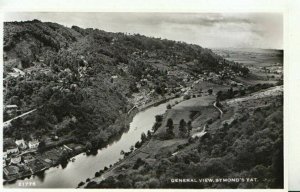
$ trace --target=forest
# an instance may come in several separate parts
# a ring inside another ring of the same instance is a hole
[[[127,110],[133,105],[128,100],[134,92],[140,91],[136,88],[136,82],[147,76],[153,83],[157,94],[164,94],[162,87],[166,87],[170,81],[167,77],[167,70],[160,69],[148,62],[150,58],[159,60],[171,69],[178,64],[191,62],[194,66],[192,73],[207,70],[215,71],[231,65],[236,71],[236,66],[229,62],[225,62],[211,51],[200,46],[156,38],[150,38],[137,34],[131,35],[107,32],[97,29],[85,29],[75,26],[70,28],[54,23],[33,20],[22,22],[4,22],[4,76],[5,80],[4,101],[5,105],[15,105],[19,107],[18,114],[37,108],[37,113],[12,122],[12,128],[4,130],[4,136],[17,139],[24,138],[28,140],[32,138],[42,139],[43,135],[56,135],[64,138],[68,142],[81,142],[85,144],[88,140],[92,142],[92,146],[96,148],[104,146],[113,135],[120,134],[126,129],[125,118]],[[13,78],[8,74],[16,67],[26,73]],[[4,121],[13,118],[10,114],[4,112]],[[117,76],[118,80],[113,80],[111,76]],[[238,66],[242,72],[245,68]],[[218,64],[222,60],[223,65]]]
[[[156,159],[156,163],[150,165],[147,160],[137,159],[133,167],[126,167],[127,171],[108,177],[104,181],[97,183],[92,181],[88,183],[87,188],[187,188],[220,188],[224,189],[229,188],[283,188],[283,126],[282,117],[283,113],[282,102],[280,105],[280,97],[273,100],[272,104],[264,107],[254,107],[252,115],[249,115],[250,111],[242,107],[238,110],[242,116],[230,124],[225,123],[222,128],[213,133],[209,133],[198,139],[189,139],[189,142],[178,147],[181,152],[176,155],[171,155],[172,151],[162,157]],[[250,178],[256,178],[256,182],[193,182],[183,183],[179,182],[175,183],[171,182],[173,178],[209,178],[213,179],[224,178],[237,178],[241,179]]]
[[[4,130],[4,137],[18,139],[24,138],[25,140],[38,139],[42,141],[54,135],[60,137],[61,141],[59,144],[71,142],[80,143],[95,149],[105,146],[114,136],[119,135],[128,129],[127,112],[134,104],[130,101],[132,94],[140,91],[136,83],[145,78],[151,83],[148,91],[155,90],[154,96],[163,96],[168,93],[165,88],[174,83],[179,86],[180,81],[168,78],[167,74],[168,70],[174,70],[181,63],[191,66],[185,69],[180,69],[193,76],[205,72],[216,72],[229,68],[244,75],[248,74],[248,68],[225,60],[208,49],[196,45],[156,38],[148,37],[138,34],[112,33],[90,28],[85,29],[75,26],[69,28],[56,23],[44,22],[37,20],[19,22],[4,22],[4,105],[18,105],[17,115],[33,109],[39,109],[31,115],[13,121],[11,128]],[[10,114],[4,111],[4,121],[13,118],[16,114]],[[26,74],[11,76],[16,68]],[[160,66],[154,65],[159,62]]]

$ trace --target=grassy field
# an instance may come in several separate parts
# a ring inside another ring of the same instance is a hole
[[[237,80],[242,83],[249,85],[254,85],[260,83],[260,84],[267,83],[271,83],[275,84],[278,80],[282,78],[283,72],[283,50],[277,50],[255,49],[217,49],[213,51],[222,56],[226,59],[232,61],[240,63],[248,67],[250,71],[250,75],[247,78],[237,77]]]
[[[111,182],[113,178],[122,183],[124,180],[120,177],[126,175],[132,179],[137,188],[140,188],[142,182],[146,188],[151,187],[153,183],[149,184],[146,178],[154,180],[159,175],[170,176],[178,175],[184,170],[190,170],[186,167],[178,168],[171,165],[174,160],[180,167],[183,165],[177,163],[183,160],[187,167],[194,165],[189,163],[191,158],[194,163],[199,163],[194,169],[200,169],[199,175],[205,174],[204,168],[209,169],[207,175],[212,174],[223,174],[219,171],[230,162],[243,161],[238,159],[244,155],[244,150],[240,151],[237,146],[240,140],[248,140],[244,143],[249,143],[255,137],[260,142],[254,144],[260,147],[266,136],[261,137],[260,133],[267,132],[273,140],[269,142],[270,147],[275,150],[272,146],[280,142],[281,134],[280,129],[276,128],[276,133],[270,134],[268,126],[274,122],[271,121],[278,121],[280,127],[280,118],[281,104],[282,86],[279,86],[256,92],[242,97],[234,98],[221,102],[223,114],[220,118],[220,113],[213,104],[216,100],[216,92],[221,91],[226,92],[231,86],[220,85],[210,82],[204,81],[193,85],[193,93],[202,92],[201,97],[193,97],[189,99],[172,106],[172,108],[167,110],[163,117],[161,125],[148,141],[125,158],[119,163],[107,171],[103,173],[101,177],[96,177],[92,179],[93,183],[87,183],[89,187],[100,183],[104,178],[107,183]],[[263,51],[261,52],[250,52],[244,53],[240,52],[228,53],[237,61],[243,61],[246,65],[250,67],[250,73],[248,77],[238,77],[234,80],[238,82],[242,82],[245,86],[268,83],[276,84],[281,75],[280,73],[266,72],[266,69],[282,69],[282,62],[280,62],[280,52],[274,51]],[[184,137],[180,134],[179,127],[179,122],[183,119],[187,122],[191,121],[192,129],[189,136],[202,131],[205,126],[206,136],[202,139],[191,141],[189,137]],[[163,137],[167,134],[167,120],[172,118],[174,126],[174,137],[168,138]],[[156,182],[163,186],[177,186],[170,184],[165,180],[161,178]],[[231,174],[240,174],[238,169],[233,164],[230,166]],[[261,166],[273,166],[269,169],[278,169],[269,160]],[[209,187],[218,188],[218,186],[205,184],[197,187]],[[256,186],[263,186],[275,185],[262,182]],[[260,155],[260,151],[254,151],[253,153],[259,159]],[[216,159],[219,164],[209,168]],[[256,185],[245,185],[241,184],[240,187],[245,188]],[[243,170],[250,173],[258,167],[251,167],[253,170]],[[136,168],[135,168],[139,161],[144,163]],[[208,89],[212,89],[213,93],[209,96]],[[266,116],[266,122],[259,116]],[[167,172],[158,173],[160,169],[164,170]],[[260,110],[264,111],[261,115],[257,114]],[[214,172],[212,167],[219,167]],[[136,175],[142,174],[143,179]],[[246,63],[247,59],[254,61]],[[249,164],[248,158],[244,164]],[[277,151],[274,158],[278,158]],[[186,174],[194,174],[191,172],[186,172]],[[155,173],[150,167],[154,167]],[[255,117],[251,118],[254,113]],[[221,184],[219,187],[224,188]],[[274,77],[270,77],[273,73]],[[265,160],[257,160],[262,162]],[[238,164],[237,167],[242,166]]]
[[[283,52],[282,50],[278,50],[258,49],[232,49],[228,48],[230,49],[215,49],[214,52],[222,56],[226,59],[237,62],[241,63],[247,66],[256,66],[258,65],[262,67],[264,66],[275,65],[283,65]]]
[[[257,173],[257,170],[269,166],[269,170],[277,170],[277,175],[261,175],[256,177],[264,177],[269,179],[268,183],[264,181],[254,184],[235,184],[230,187],[247,188],[273,186],[280,186],[282,182],[275,180],[281,178],[280,165],[280,150],[282,146],[280,145],[282,134],[281,126],[282,110],[282,86],[278,86],[250,94],[243,97],[230,99],[221,102],[224,115],[220,119],[220,113],[213,105],[215,98],[213,95],[193,98],[184,101],[174,106],[164,114],[162,125],[155,133],[153,137],[111,169],[103,173],[101,177],[94,177],[88,187],[98,184],[104,179],[110,182],[112,178],[116,178],[115,182],[123,182],[122,176],[127,176],[131,178],[137,188],[139,188],[139,182],[144,183],[144,187],[148,188],[152,186],[147,180],[156,178],[158,173],[162,174],[156,186],[173,187],[177,188],[179,186],[170,184],[167,180],[162,179],[162,177],[173,177],[180,174],[199,175],[206,174],[205,169],[209,169],[209,174],[217,175],[222,174],[223,166],[228,166],[229,171],[228,176],[231,177],[243,170],[250,175]],[[188,121],[192,120],[192,130],[190,135],[200,131],[206,125],[206,131],[209,136],[192,142],[188,138],[180,137],[178,124],[181,119]],[[174,123],[174,130],[175,136],[170,139],[162,139],[158,136],[166,134],[166,123],[168,118],[172,118]],[[199,188],[207,187],[210,188],[224,188],[228,185],[215,185],[206,184],[202,185],[194,185]],[[249,158],[243,159],[243,157],[247,152],[247,150],[254,150]],[[271,154],[267,158],[261,159],[261,153]],[[188,171],[192,165],[196,166],[194,169],[195,173]],[[188,163],[183,167],[179,168],[175,166],[182,166],[181,161]],[[135,168],[138,161],[143,162],[138,168]],[[274,159],[279,163],[275,168]],[[188,188],[194,186],[192,185],[182,185]],[[219,164],[210,164],[216,160]],[[219,167],[214,171],[212,171],[214,167]],[[244,168],[246,164],[250,168]],[[159,169],[165,170],[160,173]],[[257,148],[252,146],[257,144]],[[190,165],[190,161],[195,162]],[[254,161],[258,163],[256,167]],[[175,163],[174,167],[171,162]],[[267,146],[264,142],[268,142]]]

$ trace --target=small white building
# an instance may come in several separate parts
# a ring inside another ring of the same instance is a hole
[[[15,153],[18,153],[19,151],[18,147],[16,146],[17,147],[13,147],[7,148],[6,153],[7,151],[7,155]]]
[[[15,143],[15,140],[11,138],[4,138],[3,141],[3,149],[5,150],[2,150],[7,152],[7,155],[15,153],[18,153],[19,151],[18,147]]]
[[[27,145],[26,145],[24,140],[22,139],[18,140],[15,141],[17,142],[15,142],[18,147],[22,149],[26,149],[27,147]]]
[[[4,108],[5,112],[9,114],[10,115],[15,115],[17,111],[18,106],[16,105],[6,105]]]
[[[7,158],[7,152],[3,152],[3,160],[6,160]]]
[[[34,141],[29,141],[28,146],[30,149],[33,149],[38,147],[39,143],[39,141],[37,140],[32,140]]]
[[[19,107],[16,105],[7,105],[6,104],[5,109],[17,109]]]
[[[22,76],[26,75],[24,74],[26,73],[21,70],[17,68],[13,68],[13,71],[14,69],[15,73],[18,73]]]

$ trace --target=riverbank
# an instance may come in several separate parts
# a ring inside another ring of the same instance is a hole
[[[18,174],[8,175],[4,175],[5,180],[3,184],[5,185],[13,182],[17,180],[21,180],[26,178],[30,178],[32,176],[40,173],[52,167],[55,167],[60,165],[65,166],[71,158],[77,155],[82,153],[85,149],[83,145],[71,143],[72,144],[61,145],[63,146],[53,148],[42,153],[38,153],[37,151],[26,153],[26,158],[31,160],[26,160],[26,163],[20,163],[16,165],[9,165],[2,168],[8,173],[12,170],[18,170]]]
[[[202,124],[210,118],[218,119],[219,115],[219,111],[213,106],[214,96],[204,96],[182,101],[171,107],[163,116],[163,121],[158,129],[142,146],[135,150],[130,154],[106,170],[101,170],[98,177],[95,177],[88,179],[89,182],[79,184],[78,188],[89,188],[107,178],[121,174],[126,172],[129,168],[134,166],[139,158],[148,163],[150,167],[154,166],[155,162],[159,159],[177,152],[180,146],[185,146],[189,142],[188,137],[182,138],[178,131],[178,125],[180,120],[184,118],[187,122],[190,117],[190,111],[197,110],[206,110],[207,114],[203,114],[203,118],[201,123],[199,119],[195,118],[193,124],[193,130],[191,131],[191,135],[195,134],[198,130],[196,129]],[[167,119],[172,118],[175,126],[174,130],[175,136],[173,139],[166,139],[168,140],[161,139],[161,135],[165,133]]]
[[[217,107],[211,96],[195,98],[183,102],[174,106],[165,113],[161,125],[149,140],[127,157],[112,167],[101,172],[96,176],[91,179],[86,180],[86,183],[81,183],[80,188],[160,188],[164,187],[173,188],[178,188],[178,185],[170,182],[170,178],[174,178],[174,174],[190,174],[192,178],[197,178],[198,173],[193,173],[192,169],[203,170],[198,174],[205,174],[205,169],[209,170],[208,174],[212,173],[218,176],[218,171],[211,172],[211,166],[221,168],[227,166],[226,161],[236,162],[240,161],[233,155],[226,156],[226,152],[215,146],[222,146],[229,147],[237,145],[236,140],[231,133],[238,132],[237,137],[242,137],[246,134],[251,136],[242,139],[252,139],[251,135],[261,136],[261,134],[257,135],[253,129],[263,130],[268,134],[272,135],[273,131],[280,135],[281,130],[277,127],[270,131],[268,126],[261,126],[261,121],[266,120],[261,115],[268,117],[266,122],[273,126],[274,121],[279,121],[276,117],[281,117],[282,105],[281,99],[282,91],[282,87],[274,87],[267,90],[262,90],[246,96],[242,98],[234,98],[223,102],[224,107],[224,111]],[[178,122],[183,118],[186,122],[188,117],[192,120],[192,129],[190,135],[194,135],[202,125],[207,125],[204,131],[208,133],[200,135],[201,139],[184,137],[180,136]],[[166,123],[169,118],[173,119],[174,130],[174,137],[166,139],[161,138],[160,135],[166,134]],[[217,163],[212,165],[211,159],[220,154],[218,160],[222,161],[222,165]],[[189,117],[190,111],[198,111],[198,114]],[[264,145],[262,136],[257,145],[259,146]],[[247,170],[241,168],[239,170],[229,167],[239,173]],[[253,155],[260,156],[259,152],[253,150]],[[278,141],[276,136],[272,140],[273,144]],[[200,184],[197,184],[197,188],[206,188]],[[254,122],[258,125],[249,129]],[[194,186],[185,185],[186,188],[193,188]],[[257,116],[253,119],[250,114]],[[211,147],[212,143],[218,144]],[[238,187],[248,188],[242,185]],[[231,171],[225,172],[230,175]],[[251,164],[254,169],[256,165]],[[207,186],[213,189],[214,186]],[[227,143],[231,145],[223,145]]]
[[[66,144],[67,148],[61,147],[57,147],[57,148],[46,151],[44,155],[39,155],[35,157],[36,161],[43,165],[43,166],[38,167],[30,166],[33,171],[27,172],[22,172],[22,174],[17,174],[10,178],[7,178],[7,181],[3,182],[5,187],[15,186],[16,188],[16,181],[25,179],[27,180],[31,180],[35,177],[32,176],[42,172],[48,172],[50,171],[46,171],[52,168],[56,170],[59,166],[63,169],[67,166],[66,163],[62,166],[60,162],[58,160],[62,158],[63,156],[61,155],[63,150],[59,148],[63,148],[66,150],[73,149],[77,149],[70,153],[70,156],[68,156],[68,160],[70,163],[70,159],[75,159],[83,157],[81,156],[86,156],[85,150],[85,146],[79,144],[71,143],[70,144]],[[176,96],[174,95],[164,98],[163,98],[149,104],[134,110],[129,114],[127,116],[126,120],[126,124],[129,125],[132,121],[132,120],[138,113],[146,110],[153,106],[158,105],[164,102],[166,102],[172,99],[176,98]],[[115,137],[118,139],[111,139],[103,149],[105,150],[108,149],[106,148],[119,141],[123,134],[119,135],[121,136]],[[126,133],[130,132],[130,130],[125,130],[124,133]],[[108,167],[109,167],[110,164],[104,165]],[[138,134],[138,138],[140,138],[140,134]],[[77,145],[81,146],[80,149],[77,146]],[[45,159],[51,159],[51,163],[50,161]],[[120,151],[116,152],[120,154]],[[30,171],[30,168],[26,169]],[[153,120],[155,119],[153,116]],[[166,107],[163,108],[166,109]],[[93,157],[93,155],[90,156]]]

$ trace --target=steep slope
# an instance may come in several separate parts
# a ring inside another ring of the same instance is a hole
[[[204,101],[200,102],[202,98],[192,98],[199,101],[195,105],[191,106],[187,105],[188,101],[180,103],[186,107],[184,111],[189,111],[189,108],[197,108],[202,111],[195,119],[191,119],[193,127],[192,132],[201,124],[198,123],[207,121],[207,115],[211,120],[210,124],[206,126],[206,134],[200,138],[184,137],[175,134],[172,138],[162,140],[157,138],[154,133],[146,138],[145,144],[141,146],[135,151],[114,167],[107,171],[100,170],[95,178],[91,179],[84,187],[89,188],[217,188],[221,189],[228,188],[283,188],[283,86],[278,86],[269,89],[255,92],[242,98],[229,99],[221,103],[225,114],[220,118],[214,117],[214,112],[206,108],[210,106],[202,106]],[[164,121],[177,111],[182,107],[175,106],[164,115]],[[162,122],[158,130],[167,128]],[[182,109],[180,118],[184,118]]]
[[[246,68],[225,60],[208,49],[195,45],[190,45],[185,43],[146,37],[141,35],[128,35],[121,33],[111,33],[95,29],[84,29],[74,26],[70,28],[58,24],[33,20],[34,21],[4,23],[4,75],[5,79],[4,100],[5,105],[12,104],[17,105],[19,109],[18,113],[23,113],[34,108],[39,108],[37,112],[25,118],[13,122],[12,127],[4,132],[4,137],[22,138],[27,140],[31,138],[46,139],[52,134],[61,136],[65,142],[79,142],[95,148],[102,147],[115,136],[126,130],[126,123],[127,111],[135,104],[133,93],[152,93],[146,96],[150,101],[177,92],[175,88],[187,85],[182,80],[196,77],[202,73],[232,71],[237,75],[247,75],[248,71]],[[5,112],[4,119],[8,120],[14,116]],[[170,71],[174,75],[170,78]]]

